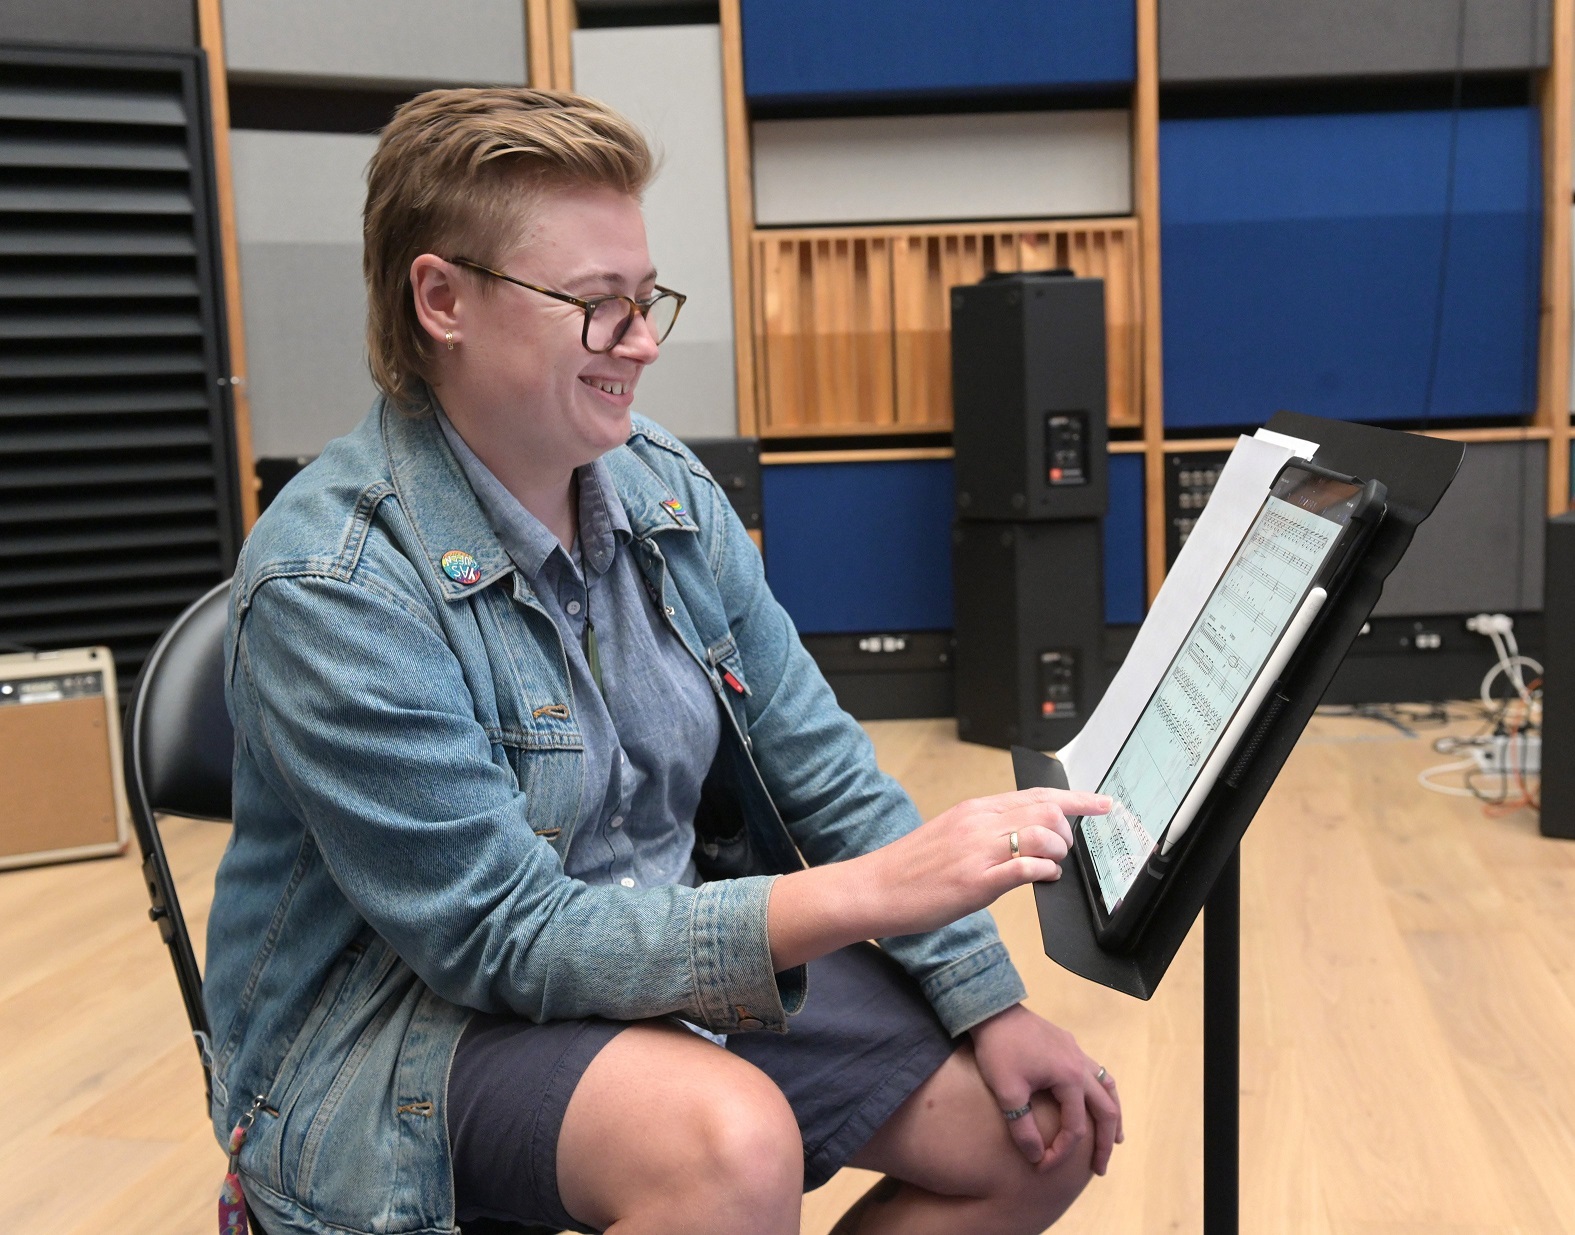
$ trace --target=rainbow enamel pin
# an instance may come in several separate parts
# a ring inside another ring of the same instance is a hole
[[[478,581],[482,577],[479,565],[471,554],[462,550],[451,550],[444,553],[439,562],[445,574],[463,586],[468,586]]]

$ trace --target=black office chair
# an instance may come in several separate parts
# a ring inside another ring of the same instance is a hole
[[[230,582],[226,580],[192,603],[161,637],[145,662],[129,699],[123,746],[124,777],[134,826],[143,858],[143,872],[152,907],[148,913],[169,950],[203,1067],[205,1088],[211,1104],[210,1030],[202,1000],[202,980],[156,823],[157,813],[229,822],[232,812],[233,732],[224,697],[223,639],[226,631]],[[486,1220],[467,1223],[461,1235],[551,1235],[549,1230]],[[253,1232],[267,1235],[248,1208]]]

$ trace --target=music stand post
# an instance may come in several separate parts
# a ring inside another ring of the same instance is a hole
[[[1137,941],[1124,953],[1106,952],[1098,943],[1082,879],[1074,875],[1034,886],[1045,954],[1076,974],[1143,1000],[1151,997],[1205,904],[1204,1115],[1205,1235],[1237,1235],[1239,1216],[1240,841],[1381,593],[1384,581],[1453,480],[1465,452],[1462,444],[1282,411],[1268,423],[1271,430],[1320,444],[1313,461],[1339,472],[1381,480],[1388,487],[1388,510],[1345,587],[1331,602],[1241,749],[1255,750],[1244,766],[1234,766],[1212,791],[1193,827],[1189,854]],[[1035,751],[1012,749],[1017,787],[1065,787],[1065,773],[1058,761]]]

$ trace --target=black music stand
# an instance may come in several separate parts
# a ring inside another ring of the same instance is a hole
[[[1244,766],[1233,767],[1211,793],[1194,828],[1191,853],[1131,951],[1118,955],[1099,946],[1082,879],[1072,872],[1056,882],[1035,884],[1036,903],[1046,955],[1078,975],[1141,999],[1151,998],[1200,911],[1207,907],[1204,930],[1204,1235],[1236,1235],[1239,1215],[1239,1125],[1240,841],[1380,595],[1384,581],[1406,551],[1418,525],[1430,515],[1458,472],[1465,448],[1459,443],[1282,411],[1269,420],[1269,430],[1320,443],[1314,462],[1348,474],[1381,480],[1388,488],[1388,510],[1343,591],[1323,614],[1316,636],[1306,644],[1243,749],[1258,741],[1257,749]],[[1058,760],[1016,747],[1013,754],[1017,787],[1064,786],[1066,777]]]

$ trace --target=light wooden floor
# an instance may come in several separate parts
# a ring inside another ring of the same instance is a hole
[[[1317,718],[1248,837],[1244,852],[1242,1230],[1252,1235],[1575,1235],[1575,843],[1542,840],[1528,812],[1489,820],[1474,802],[1424,793],[1413,776],[1442,757],[1370,720]],[[0,874],[0,1229],[10,1235],[88,1235],[106,1229],[167,1235],[205,1235],[215,1227],[215,1188],[224,1164],[203,1120],[200,1074],[169,965],[146,910],[136,865],[130,858]],[[1030,893],[1020,889],[995,909],[1037,1009],[1068,1026],[1122,1083],[1128,1144],[1057,1229],[1071,1234],[1200,1231],[1201,949],[1196,930],[1154,1000],[1144,1004],[1073,979],[1042,956]],[[871,724],[881,761],[931,814],[960,798],[1011,787],[1006,754],[956,743],[945,721]],[[222,825],[173,822],[167,835],[197,937],[206,912],[206,886],[226,836]],[[820,1235],[868,1181],[848,1171],[806,1200],[804,1232]]]

